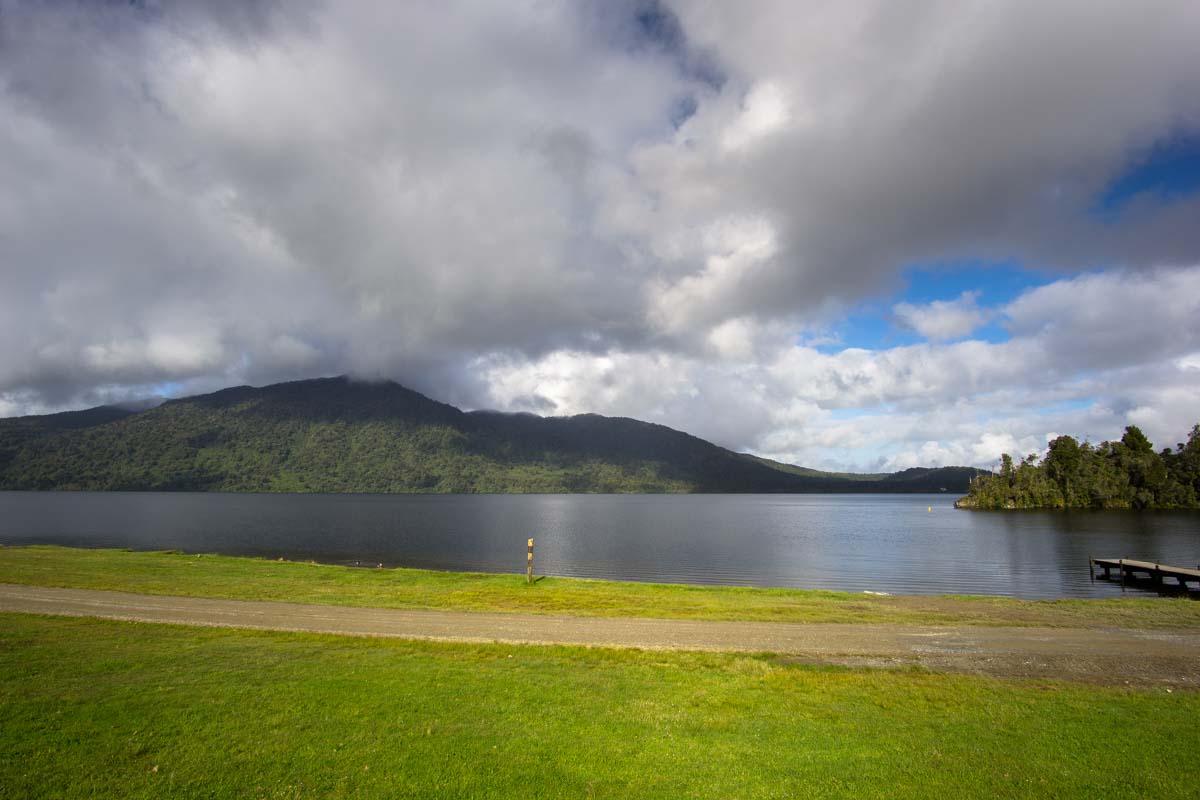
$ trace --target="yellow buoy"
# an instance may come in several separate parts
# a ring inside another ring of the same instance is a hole
[[[930,512],[932,511],[932,507],[930,507],[932,506],[928,507],[928,512]]]

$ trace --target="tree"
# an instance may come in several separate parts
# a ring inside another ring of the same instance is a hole
[[[1174,454],[1165,448],[1161,456],[1168,474],[1168,485],[1172,495],[1173,505],[1177,507],[1195,507],[1200,504],[1200,425],[1195,425],[1189,434],[1187,443],[1178,443]]]
[[[1167,473],[1163,460],[1153,451],[1153,446],[1137,426],[1127,426],[1117,451],[1118,462],[1128,476],[1130,487],[1132,491],[1131,503],[1134,508],[1151,508],[1157,506],[1160,496],[1166,487]]]
[[[1043,463],[1048,477],[1057,485],[1062,497],[1063,507],[1070,507],[1074,505],[1071,487],[1078,477],[1082,460],[1082,454],[1077,441],[1067,435],[1062,435],[1053,440]]]
[[[1153,454],[1153,446],[1141,430],[1136,426],[1132,425],[1126,427],[1120,443],[1134,454],[1139,455]]]
[[[1014,467],[1012,457],[1007,453],[1003,453],[1001,457],[1000,476],[1004,484],[1011,488],[1014,482]]]

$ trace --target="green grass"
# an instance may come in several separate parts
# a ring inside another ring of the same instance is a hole
[[[1200,626],[1200,604],[1186,599],[1147,598],[1143,599],[1027,601],[988,597],[886,597],[838,592],[629,583],[557,578],[547,578],[529,587],[522,576],[398,569],[373,570],[209,555],[38,547],[0,547],[0,582],[188,596],[378,607],[575,615],[802,622],[1010,625],[1019,626],[1181,628]]]
[[[441,644],[221,630],[0,614],[0,794],[6,798],[89,797],[326,797],[537,798],[584,797],[974,798],[1021,797],[1140,798],[1193,796],[1200,779],[1196,726],[1200,693],[1106,689],[1050,682],[1021,682],[907,671],[874,671],[805,667],[767,656],[622,651],[553,647]]]

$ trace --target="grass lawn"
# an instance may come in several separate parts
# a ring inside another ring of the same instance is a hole
[[[495,645],[478,646],[251,632],[0,614],[0,797],[11,798],[82,797],[374,797],[533,798],[586,797],[973,798],[1020,797],[1141,798],[1197,796],[1200,693],[1097,688],[1054,682],[1007,681],[909,671],[852,670],[798,666],[773,657]]]
[[[890,597],[823,591],[674,585],[549,578],[527,586],[523,576],[399,569],[376,570],[208,555],[40,547],[0,547],[0,582],[202,597],[397,608],[416,608],[519,613],[798,622],[1018,625],[1028,626],[1174,628],[1200,626],[1200,603],[1180,598],[1030,601],[988,597]]]

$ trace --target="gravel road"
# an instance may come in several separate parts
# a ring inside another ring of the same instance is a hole
[[[555,616],[386,609],[142,595],[115,592],[0,584],[0,611],[99,618],[138,622],[460,642],[575,645],[622,648],[768,652],[796,661],[874,667],[920,665],[935,670],[1024,678],[1047,678],[1120,685],[1148,685],[1200,689],[1200,631],[854,624],[804,624]]]

